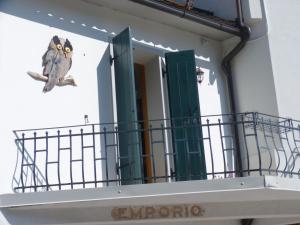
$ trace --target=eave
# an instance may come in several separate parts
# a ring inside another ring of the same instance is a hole
[[[0,209],[7,218],[21,218],[24,224],[66,224],[81,223],[117,224],[131,222],[127,220],[115,221],[111,214],[114,207],[126,207],[130,206],[137,207],[167,205],[178,205],[199,204],[204,211],[203,216],[195,218],[176,218],[176,221],[180,220],[185,221],[198,221],[221,220],[252,218],[258,219],[275,218],[279,219],[300,217],[299,206],[300,208],[300,181],[297,179],[268,176],[263,176],[259,177],[250,177],[225,179],[204,181],[195,181],[138,185],[133,185],[118,187],[108,187],[104,188],[57,191],[19,194],[8,194],[0,196]],[[161,219],[144,219],[139,222],[152,223],[166,221],[173,221],[169,218]],[[34,223],[30,220],[32,215],[36,215]]]
[[[214,40],[221,41],[225,40],[234,36],[240,36],[240,31],[239,27],[235,24],[229,21],[223,20],[220,18],[202,15],[196,13],[192,11],[188,11],[187,10],[183,18],[183,10],[166,4],[163,10],[160,7],[159,11],[157,6],[154,0],[148,1],[142,0],[121,0],[117,1],[105,0],[80,0],[88,4],[103,7],[107,7],[117,11],[139,17],[143,19],[152,21],[170,26],[175,28],[193,33],[205,37],[210,38]]]

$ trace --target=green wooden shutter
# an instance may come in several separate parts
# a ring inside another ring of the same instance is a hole
[[[177,180],[185,180],[206,179],[206,171],[203,138],[201,126],[200,112],[197,82],[195,62],[194,51],[189,50],[172,53],[166,53],[165,56],[166,60],[167,76],[171,122],[173,128],[172,131],[172,138],[175,155],[174,159],[175,163],[176,177]]]
[[[138,128],[135,86],[133,59],[131,37],[130,27],[126,29],[112,39],[113,45],[114,61],[115,75],[116,97],[118,124],[118,131],[120,164],[121,178],[122,184],[133,184],[141,182],[141,153],[140,149]]]

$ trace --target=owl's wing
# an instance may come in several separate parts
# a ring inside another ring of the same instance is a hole
[[[72,66],[72,58],[70,58],[69,67],[70,68],[68,69],[69,71]]]
[[[52,67],[52,65],[56,57],[56,52],[53,50],[49,50],[43,55],[42,60],[42,65],[44,68],[43,75],[47,75],[49,74]]]
[[[42,57],[42,66],[44,66],[55,57],[56,53],[55,50],[51,49],[48,49]]]
[[[62,70],[63,66],[62,61],[62,56],[59,54],[58,54],[53,57],[53,60],[49,60],[52,62],[46,64],[45,69],[47,68],[49,64],[51,64],[51,68],[50,68],[48,76],[48,80],[45,85],[43,91],[43,92],[47,92],[53,89],[54,87],[57,83],[60,76],[60,74]]]
[[[60,75],[59,73],[59,78],[62,79],[66,76],[72,65],[72,59],[70,58],[68,59],[62,63],[61,68]]]
[[[42,57],[42,66],[44,67],[45,66],[47,61],[46,58],[48,51],[46,51]]]

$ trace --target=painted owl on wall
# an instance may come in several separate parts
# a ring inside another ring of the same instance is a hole
[[[55,86],[63,86],[68,85],[77,86],[72,76],[66,76],[72,65],[73,47],[71,43],[68,39],[60,38],[57,36],[53,36],[50,42],[47,50],[42,57],[42,61],[43,71],[42,75],[37,73],[31,72],[27,72],[31,77],[37,80],[44,81],[45,83],[43,90],[44,93],[51,91]]]

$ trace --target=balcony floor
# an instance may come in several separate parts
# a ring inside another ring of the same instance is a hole
[[[300,222],[300,180],[298,179],[269,176],[249,177],[201,181],[194,181],[123,186],[72,190],[0,195],[0,208],[7,219],[15,224],[35,224],[124,224],[141,223],[146,224],[175,222],[185,222],[193,224],[199,221],[211,222],[217,220],[227,221],[248,218],[255,218],[254,224],[285,224],[295,222]],[[202,211],[200,216],[180,218],[181,214],[174,214],[172,218],[151,218],[147,218],[143,215],[139,218],[128,218],[129,209],[139,209],[147,207],[158,207],[162,206],[179,207],[189,206],[194,204],[199,205]],[[112,216],[112,212],[116,209],[119,213],[118,217]]]

